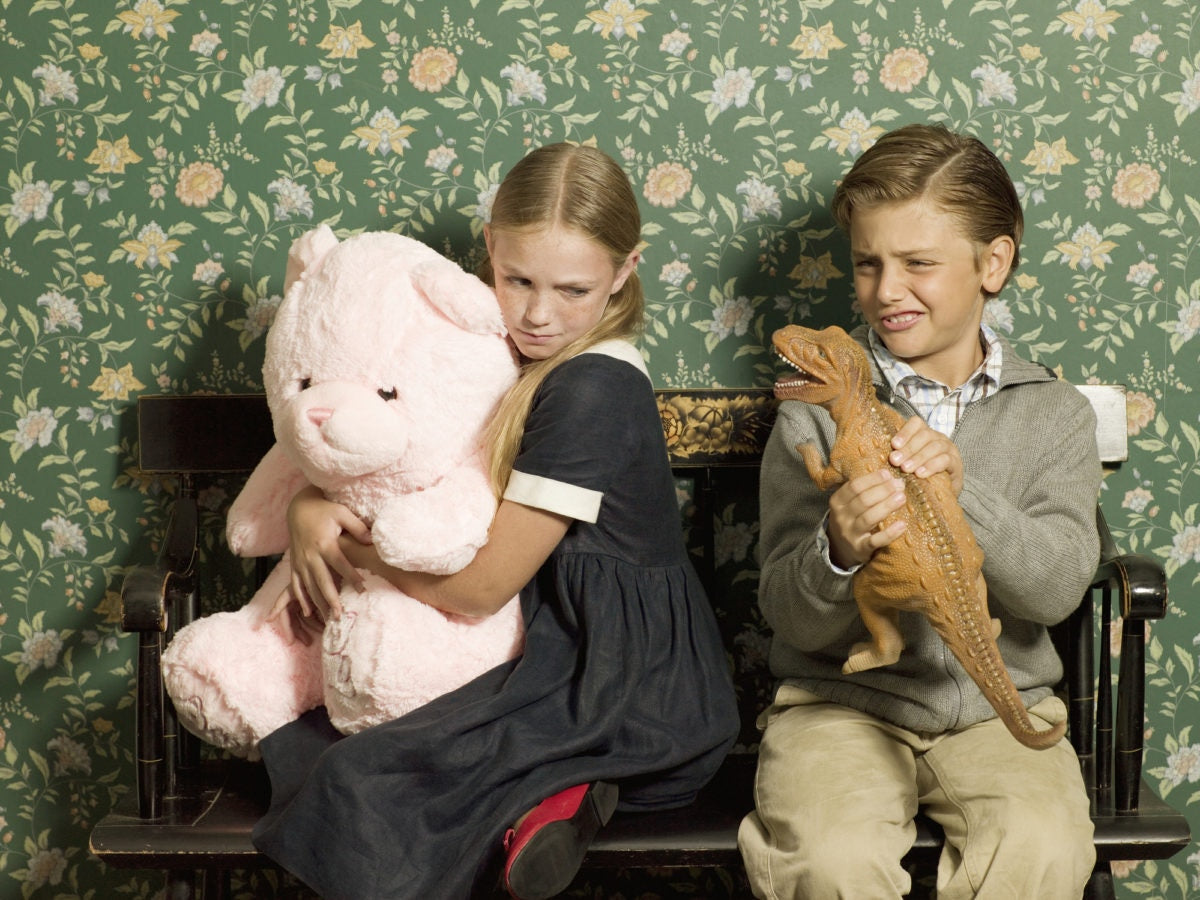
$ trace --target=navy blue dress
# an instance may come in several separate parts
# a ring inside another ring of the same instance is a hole
[[[504,832],[514,820],[546,797],[575,784],[604,779],[619,784],[621,809],[654,809],[686,804],[711,777],[735,739],[738,717],[729,669],[711,608],[686,554],[657,406],[647,375],[625,359],[622,344],[615,356],[588,352],[560,365],[536,395],[507,497],[576,518],[565,537],[520,596],[527,634],[524,655],[400,718],[347,737],[335,732],[320,708],[271,734],[260,745],[273,788],[270,809],[254,830],[254,845],[329,900],[404,898],[461,900],[490,894],[498,884]]]

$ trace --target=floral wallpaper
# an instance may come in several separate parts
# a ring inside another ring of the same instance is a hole
[[[1200,401],[1194,384],[1200,353],[1200,49],[1195,42],[1200,6],[1184,0],[312,0],[0,0],[0,633],[0,896],[153,898],[162,888],[158,874],[110,870],[87,854],[87,832],[132,785],[132,639],[118,630],[117,594],[124,571],[155,556],[173,483],[144,477],[135,467],[134,404],[141,393],[259,390],[264,333],[280,298],[286,249],[293,237],[323,221],[341,232],[397,228],[471,266],[498,179],[531,146],[562,139],[595,143],[624,163],[642,202],[649,306],[643,348],[660,387],[765,386],[773,377],[767,337],[784,322],[854,323],[846,245],[826,210],[836,179],[885,129],[920,119],[975,133],[1007,163],[1029,217],[1020,272],[987,315],[1017,346],[1073,379],[1127,384],[1132,457],[1109,474],[1101,502],[1121,544],[1163,560],[1171,579],[1172,615],[1152,628],[1147,767],[1151,781],[1200,828],[1200,623],[1194,610],[1200,571]],[[767,637],[753,611],[755,509],[733,499],[720,506],[719,573],[745,592],[734,639],[741,667],[758,663]],[[1118,866],[1121,897],[1200,898],[1200,848],[1166,861]],[[237,563],[215,579],[209,600],[232,605],[242,597]],[[237,486],[218,482],[204,487],[205,514],[218,521]],[[252,876],[243,896],[285,896],[277,878]],[[717,896],[733,876],[703,876],[689,896]]]

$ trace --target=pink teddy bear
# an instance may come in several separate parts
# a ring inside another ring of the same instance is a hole
[[[326,225],[297,238],[289,254],[286,293],[267,337],[263,375],[277,442],[259,464],[230,508],[227,527],[228,546],[242,557],[281,554],[288,548],[286,505],[298,489],[311,482],[371,525],[373,542],[384,560],[400,568],[445,574],[462,569],[485,542],[497,504],[485,468],[482,433],[501,399],[519,372],[492,289],[425,244],[397,234],[371,231],[340,242]],[[291,577],[286,555],[243,609],[206,616],[180,630],[163,655],[164,681],[184,726],[214,745],[253,759],[263,736],[323,703],[335,727],[348,734],[401,715],[523,652],[524,631],[517,597],[486,619],[449,615],[411,598],[378,576],[366,572],[365,591],[343,588],[344,615],[326,625],[320,642],[289,641],[281,626],[264,618]]]

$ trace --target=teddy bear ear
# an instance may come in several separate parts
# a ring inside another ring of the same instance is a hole
[[[507,335],[494,291],[479,278],[466,272],[451,260],[441,257],[425,261],[412,268],[411,279],[414,287],[439,311],[457,325],[472,333]]]
[[[327,225],[323,224],[316,228],[309,230],[294,240],[289,250],[285,276],[284,295],[301,276],[316,271],[327,254],[339,243],[331,228]]]

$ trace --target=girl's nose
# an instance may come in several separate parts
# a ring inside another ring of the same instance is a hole
[[[549,314],[550,306],[549,299],[541,292],[535,291],[530,293],[525,310],[525,317],[531,324],[538,325],[546,324]]]

